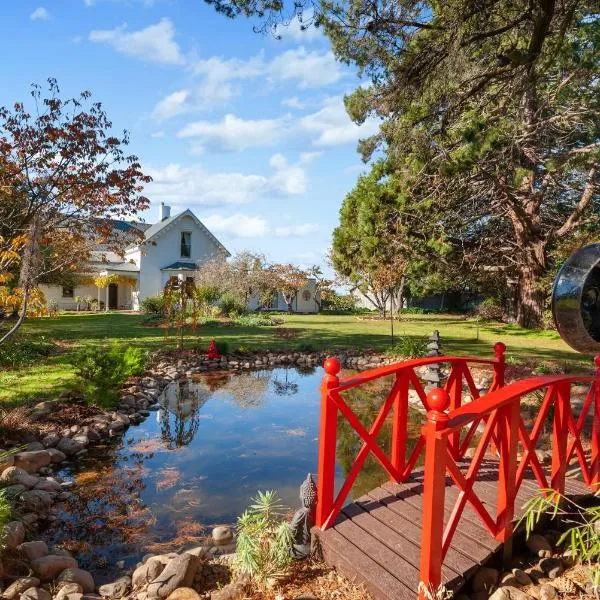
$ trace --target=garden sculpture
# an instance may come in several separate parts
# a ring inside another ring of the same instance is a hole
[[[221,356],[217,348],[215,340],[211,340],[208,347],[207,356],[209,360],[218,359],[221,357]]]
[[[315,523],[315,515],[317,491],[316,485],[309,472],[300,489],[301,508],[297,510],[290,524],[293,537],[293,544],[291,552],[292,556],[297,559],[307,558],[311,552],[311,529]]]
[[[440,363],[433,363],[427,366],[425,373],[423,377],[426,383],[425,391],[428,392],[434,388],[442,386],[443,382],[442,380],[443,376]],[[440,335],[438,330],[434,330],[427,343],[427,356],[441,356],[442,354],[440,347]]]
[[[600,350],[600,243],[594,243],[579,249],[573,253],[561,268],[555,280],[552,292],[552,309],[554,321],[557,329],[564,341],[577,351],[588,354],[597,354]]]

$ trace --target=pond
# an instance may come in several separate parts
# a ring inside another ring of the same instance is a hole
[[[161,409],[151,413],[143,424],[131,427],[115,444],[95,448],[83,459],[64,468],[59,474],[76,482],[76,497],[64,505],[59,516],[60,526],[46,532],[49,540],[77,553],[81,565],[90,569],[102,580],[102,571],[118,563],[126,568],[136,563],[146,553],[161,553],[201,544],[215,524],[233,524],[258,490],[275,489],[292,511],[299,506],[298,490],[307,473],[316,471],[320,401],[319,387],[323,374],[322,368],[305,370],[279,368],[238,374],[223,372],[201,375],[180,385],[172,383],[160,397]],[[344,397],[365,425],[370,425],[391,385],[391,378],[346,393]],[[337,453],[337,484],[339,488],[361,445],[360,440],[345,421],[340,420]],[[353,489],[355,497],[385,481],[387,477],[377,462],[369,457]],[[424,416],[415,411],[411,419],[411,438],[417,437]],[[378,436],[384,450],[389,450],[390,419]]]

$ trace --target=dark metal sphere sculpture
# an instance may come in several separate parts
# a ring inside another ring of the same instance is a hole
[[[574,349],[580,352],[590,354],[596,354],[600,352],[600,243],[595,243],[584,247],[573,253],[561,268],[554,283],[552,293],[552,309],[554,321],[557,329],[563,340]]]

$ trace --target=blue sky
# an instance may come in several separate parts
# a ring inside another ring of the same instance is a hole
[[[231,251],[246,249],[264,252],[271,260],[323,265],[342,200],[364,168],[356,151],[356,140],[374,132],[376,124],[370,121],[359,127],[348,120],[341,98],[360,84],[354,70],[335,62],[327,39],[317,30],[302,31],[296,22],[281,32],[282,39],[254,33],[249,19],[226,20],[201,0],[47,0],[43,2],[8,2],[3,5],[3,35],[0,39],[3,61],[0,103],[4,105],[28,98],[30,82],[42,83],[50,76],[57,78],[64,98],[90,89],[94,100],[101,100],[116,130],[130,130],[130,151],[138,155],[144,170],[155,179],[145,190],[153,205],[142,217],[153,223],[162,200],[177,212],[189,207]]]

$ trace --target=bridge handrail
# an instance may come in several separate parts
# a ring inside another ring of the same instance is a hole
[[[352,375],[338,379],[339,385],[330,389],[340,392],[359,386],[379,378],[400,373],[404,371],[414,370],[416,368],[433,364],[457,363],[494,365],[502,361],[498,355],[494,358],[467,357],[463,356],[443,355],[411,359],[364,371],[357,375]]]
[[[437,589],[441,583],[442,564],[467,502],[493,536],[504,545],[505,563],[509,560],[512,549],[513,521],[516,497],[527,470],[531,468],[540,489],[564,493],[567,467],[573,457],[577,458],[585,484],[594,492],[600,484],[600,357],[596,357],[596,376],[565,375],[533,377],[512,383],[470,403],[449,411],[451,399],[447,391],[439,387],[429,392],[427,422],[423,427],[425,454],[423,489],[423,521],[420,576],[420,600],[428,599],[427,590]],[[474,485],[485,455],[496,436],[494,450],[499,459],[496,506],[484,505],[477,495]],[[467,424],[482,421],[487,423],[477,443],[467,468],[452,455],[450,439]],[[549,481],[534,450],[552,406],[552,452]],[[522,418],[520,404],[523,396],[542,389],[547,391],[529,431]],[[591,384],[576,421],[571,405],[571,384],[584,382]],[[460,492],[448,519],[444,525],[445,491],[448,474]],[[586,453],[582,443],[581,434],[590,409],[592,414],[591,451]],[[519,442],[524,450],[521,456],[518,451]]]
[[[338,378],[341,367],[337,358],[328,358],[323,365],[326,373],[321,386],[321,410],[319,444],[316,524],[324,529],[333,524],[369,452],[373,452],[377,459],[393,480],[404,481],[410,474],[424,448],[424,440],[421,435],[410,455],[406,456],[408,437],[409,387],[412,385],[425,409],[428,409],[425,391],[415,370],[420,367],[438,363],[451,365],[447,385],[451,395],[451,408],[458,408],[462,401],[462,382],[464,377],[474,399],[478,397],[479,393],[468,365],[473,364],[491,365],[493,369],[493,378],[488,391],[504,386],[505,362],[505,345],[499,342],[494,345],[494,359],[486,358],[451,356],[435,356],[413,359],[369,370],[354,376]],[[340,394],[345,391],[389,375],[395,375],[395,382],[370,430],[366,430]],[[334,498],[335,461],[338,413],[342,414],[364,442],[338,494]],[[388,458],[374,441],[389,412],[393,413],[392,447]],[[462,442],[457,434],[452,441],[452,451],[457,458],[464,453],[477,428],[475,423]]]
[[[448,413],[448,421],[444,430],[439,432],[442,435],[446,436],[483,417],[501,408],[525,395],[556,384],[564,384],[600,382],[599,376],[563,375],[553,376],[536,376],[510,383],[501,388],[491,392]]]

